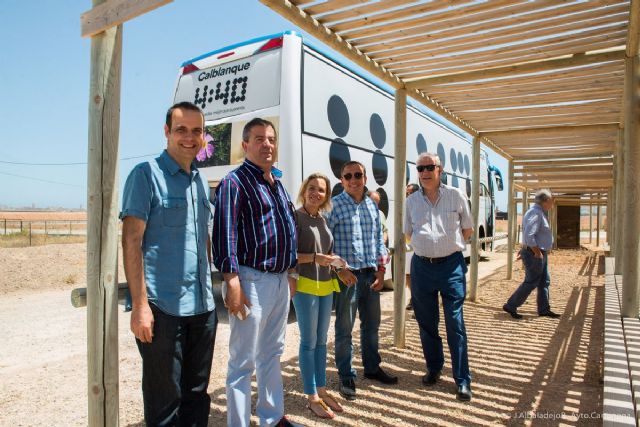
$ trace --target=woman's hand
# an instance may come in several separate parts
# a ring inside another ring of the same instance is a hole
[[[315,256],[315,261],[318,265],[326,267],[326,266],[330,266],[332,262],[339,260],[340,260],[340,257],[336,255],[329,255],[320,253],[316,253]]]

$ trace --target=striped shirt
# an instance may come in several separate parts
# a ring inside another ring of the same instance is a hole
[[[457,188],[441,184],[439,188],[439,195],[436,203],[432,204],[422,191],[415,192],[406,199],[406,214],[404,222],[404,233],[411,236],[411,245],[415,253],[420,256],[431,257],[443,257],[465,249],[465,244],[461,229],[468,229],[473,227],[473,221],[470,214],[467,199]]]
[[[548,218],[542,207],[535,203],[525,214],[522,221],[523,227],[523,245],[530,247],[538,247],[545,252],[552,248],[553,241],[553,237]]]
[[[297,264],[297,239],[293,205],[288,194],[280,181],[276,177],[273,188],[264,177],[262,169],[246,159],[242,165],[228,174],[222,181],[216,191],[213,227],[212,253],[215,266],[223,273],[237,273],[240,265],[247,266],[257,270],[278,273],[284,272]]]
[[[369,267],[384,266],[387,262],[387,251],[383,241],[382,225],[377,205],[366,195],[359,204],[344,191],[331,199],[333,207],[328,219],[328,224],[334,238],[334,252],[347,261],[350,267],[354,269],[360,269]]]

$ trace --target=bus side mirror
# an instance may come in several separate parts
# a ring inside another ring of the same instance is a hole
[[[503,183],[502,177],[498,174],[494,174],[495,179],[498,191],[503,191],[504,188]]]

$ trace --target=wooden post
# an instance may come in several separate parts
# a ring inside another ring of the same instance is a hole
[[[471,239],[471,255],[469,275],[469,297],[471,301],[477,301],[478,268],[479,254],[479,246],[478,242],[479,234],[479,198],[480,176],[480,137],[474,137],[472,145],[472,180],[471,203],[471,212],[473,220],[473,233]]]
[[[624,190],[624,133],[622,129],[618,129],[618,137],[616,143],[616,155],[617,161],[615,165],[616,169],[616,177],[614,181],[615,190],[616,194],[615,199],[616,206],[615,211],[615,220],[618,224],[615,228],[615,266],[614,273],[618,275],[622,274],[623,246],[623,224],[625,195]]]
[[[593,243],[593,194],[589,194],[589,244]]]
[[[601,217],[601,209],[600,200],[601,194],[597,194],[596,215],[596,247],[599,248],[600,246],[600,239]]]
[[[558,233],[557,226],[557,219],[558,207],[557,203],[554,203],[554,204],[551,211],[551,226],[552,230],[553,246],[552,244],[553,249],[557,249],[558,247],[557,237]]]
[[[92,37],[91,44],[91,69],[89,108],[88,163],[88,180],[87,267],[87,334],[88,356],[88,426],[117,426],[119,422],[118,332],[117,317],[118,288],[117,273],[118,230],[117,207],[118,147],[120,115],[120,92],[122,41],[122,25],[108,29]],[[93,0],[94,7],[105,0]]]
[[[624,103],[625,119],[624,158],[624,185],[625,207],[623,216],[623,264],[622,268],[623,288],[621,306],[621,314],[625,317],[637,317],[639,313],[638,306],[638,300],[640,281],[640,186],[640,128],[640,98],[638,94],[640,79],[639,57],[637,51],[632,56],[625,59],[625,86]]]
[[[606,237],[605,241],[609,247],[610,252],[611,248],[614,243],[612,237],[613,233],[611,232],[612,228],[612,220],[611,222],[612,216],[612,190],[610,187],[607,193],[607,202],[605,218],[606,218],[605,229],[606,233]],[[615,166],[614,168],[614,174],[615,172]]]
[[[506,279],[508,280],[512,279],[514,245],[515,239],[515,234],[513,224],[516,220],[515,206],[514,171],[514,164],[513,160],[509,160],[508,173],[509,184],[508,207],[507,211],[508,221],[507,231],[508,235],[507,265],[507,270]]]
[[[405,201],[406,153],[406,89],[397,89],[395,95],[395,156],[394,163],[395,173],[394,190],[395,194],[394,207],[394,254],[393,258],[394,278],[394,343],[397,348],[405,348],[405,255],[406,245],[403,228],[403,221]]]

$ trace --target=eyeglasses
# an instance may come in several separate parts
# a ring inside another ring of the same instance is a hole
[[[416,168],[419,173],[423,172],[425,170],[432,172],[436,169],[437,165],[433,164],[429,164],[431,165],[417,165]]]
[[[365,175],[361,172],[357,172],[353,174],[349,173],[347,173],[343,175],[343,178],[348,181],[354,178],[358,180],[362,179],[364,176]]]

